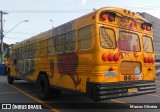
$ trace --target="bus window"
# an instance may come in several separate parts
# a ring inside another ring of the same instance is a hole
[[[52,37],[53,38],[49,38],[47,41],[47,46],[46,44],[47,48],[47,54],[49,55],[55,53],[54,42],[54,38]]]
[[[30,49],[29,46],[30,45],[26,46],[26,57],[30,57],[29,56]]]
[[[57,36],[55,39],[56,43],[55,41],[56,45],[56,51],[57,53],[61,53],[65,52],[65,35],[64,34]]]
[[[24,47],[22,47],[22,57],[23,59],[25,55],[24,52]]]
[[[130,51],[139,52],[140,50],[140,43],[138,35],[132,33],[126,32],[121,31],[119,34],[119,46],[121,50]]]
[[[38,41],[35,45],[35,56],[38,56],[39,54],[39,45]]]
[[[30,57],[34,57],[35,53],[35,44],[31,44],[30,47],[30,55],[29,53]]]
[[[17,56],[19,60],[21,57],[21,48],[18,48],[17,52],[18,54],[18,56]]]
[[[115,34],[114,30],[103,27],[100,27],[100,44],[102,48],[108,49],[112,49],[116,48],[116,45],[115,40],[116,42],[115,38]]]
[[[18,59],[20,59],[21,51],[20,53],[20,49],[19,47],[17,52],[18,54]]]
[[[143,47],[145,52],[149,53],[153,53],[153,47],[151,38],[147,36],[143,36]]]
[[[26,59],[27,55],[27,46],[25,46],[24,49],[24,56]]]
[[[121,63],[120,70],[123,75],[140,75],[142,71],[141,63],[137,62],[124,61]]]
[[[92,37],[91,30],[91,26],[89,26],[79,29],[78,34],[78,49],[80,50],[84,49],[88,49],[91,48],[91,41]]]
[[[44,55],[45,53],[45,41],[40,41],[40,48],[39,46],[40,50],[40,55]]]
[[[71,32],[66,33],[66,45],[65,43],[66,47],[65,45],[66,51],[74,51],[75,49],[76,35],[75,31],[71,31]]]
[[[18,60],[19,56],[19,49],[16,49],[16,57]]]

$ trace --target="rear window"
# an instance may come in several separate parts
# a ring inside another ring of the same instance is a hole
[[[120,31],[119,36],[119,47],[121,50],[128,51],[132,51],[136,52],[140,51],[140,43],[138,35],[133,33],[128,32]]]
[[[123,61],[120,65],[120,70],[123,75],[137,75],[141,74],[142,70],[141,71],[142,66],[141,68],[141,63],[137,62],[130,61],[132,62],[127,61]]]
[[[116,41],[115,34],[114,30],[104,27],[100,27],[99,31],[100,35],[100,44],[102,48],[111,49],[115,49],[116,47]]]
[[[151,37],[145,36],[143,36],[143,48],[145,52],[149,53],[153,53],[153,46]]]

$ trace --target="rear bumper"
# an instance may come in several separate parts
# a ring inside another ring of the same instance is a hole
[[[155,93],[156,91],[156,86],[155,81],[151,81],[153,80],[149,81],[140,81],[126,82],[110,83],[99,83],[91,82],[87,82],[86,95],[92,99],[96,101],[111,99],[116,98],[126,97],[140,95],[144,94]],[[129,92],[128,89],[133,89],[131,88],[136,88],[138,91]]]

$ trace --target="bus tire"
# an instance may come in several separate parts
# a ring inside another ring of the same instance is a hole
[[[10,74],[10,70],[7,74],[8,85],[9,84],[13,84],[14,82],[14,77],[11,77]]]
[[[41,100],[46,100],[54,98],[54,99],[60,96],[61,92],[60,90],[54,89],[51,88],[50,85],[49,81],[47,76],[43,74],[41,74],[38,78],[37,86],[38,88],[38,95]]]

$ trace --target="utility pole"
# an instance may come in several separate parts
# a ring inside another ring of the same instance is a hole
[[[0,30],[0,35],[1,39],[0,37],[1,41],[1,47],[0,51],[1,57],[1,64],[3,64],[3,14],[8,14],[2,11],[0,11],[0,25],[1,23],[0,28],[1,32]]]

